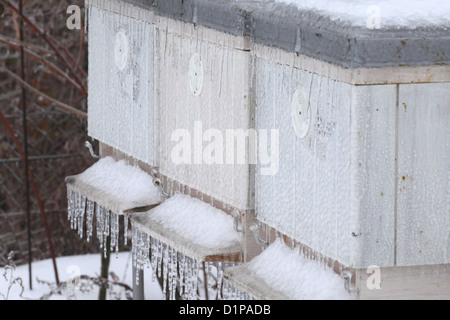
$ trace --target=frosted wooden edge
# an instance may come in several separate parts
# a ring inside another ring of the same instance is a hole
[[[118,199],[109,194],[102,190],[92,186],[85,183],[79,179],[79,175],[72,175],[74,176],[69,176],[65,179],[66,183],[67,189],[76,193],[80,194],[85,197],[89,200],[95,202],[100,206],[118,215],[130,214],[135,212],[139,212],[143,210],[142,208],[147,209],[156,204],[158,204],[153,201],[147,201],[131,202],[127,203],[122,199]]]
[[[212,261],[235,262],[240,262],[242,250],[239,242],[230,247],[218,248],[210,248],[195,244],[191,241],[176,233],[169,230],[156,221],[151,217],[151,213],[146,212],[144,213],[138,213],[131,215],[131,220],[132,226],[138,230],[147,234],[153,238],[166,244],[175,250],[199,261]]]
[[[151,4],[146,4],[142,1],[120,0],[85,0],[85,5],[88,7],[94,7],[131,18],[148,22],[155,25],[156,19],[155,15]]]
[[[353,85],[376,85],[399,84],[430,83],[441,83],[450,82],[450,65],[414,66],[383,67],[375,68],[366,68],[368,67],[350,69],[314,58],[305,55],[301,55],[278,48],[275,48],[260,44],[252,43],[251,50],[252,55],[258,59],[263,59],[270,62],[281,65],[285,65],[312,73],[345,83]]]
[[[92,5],[124,15],[154,23],[154,15],[163,16],[179,21],[183,21],[195,27],[201,26],[239,37],[251,37],[252,42],[261,44],[308,56],[346,68],[376,67],[421,66],[450,65],[450,37],[445,27],[425,27],[414,29],[392,29],[371,30],[361,27],[353,27],[349,23],[332,21],[329,17],[306,10],[299,10],[285,4],[274,4],[269,1],[245,1],[239,2],[228,0],[146,0],[129,0],[125,1],[111,0],[86,0],[86,5]]]
[[[251,44],[249,36],[242,36],[230,34],[216,29],[201,25],[197,25],[180,20],[177,20],[170,17],[162,16],[156,16],[156,21],[157,29],[164,33],[172,34],[179,37],[183,37],[185,39],[191,39],[197,41],[202,41],[234,48],[245,51],[250,51]]]
[[[232,267],[225,269],[224,274],[224,280],[231,284],[234,287],[239,290],[247,293],[255,298],[259,300],[293,300],[289,297],[267,285],[263,279],[259,277],[247,268],[246,264],[238,266]]]

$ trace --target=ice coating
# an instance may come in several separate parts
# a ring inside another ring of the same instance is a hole
[[[152,281],[156,281],[156,277],[162,279],[162,290],[164,295],[170,300],[176,300],[177,293],[184,300],[196,300],[206,297],[206,293],[203,297],[199,296],[200,286],[200,281],[206,281],[205,291],[208,292],[208,297],[214,299],[222,299],[221,291],[224,269],[236,265],[235,263],[223,262],[202,262],[181,252],[141,231],[137,228],[132,228],[132,248],[133,264],[136,270],[136,281],[138,285],[141,280],[139,277],[139,271],[151,266],[153,277]]]
[[[308,260],[300,256],[298,250],[292,250],[285,245],[279,238],[265,250],[247,264],[247,268],[265,281],[267,285],[289,297],[298,300],[344,300],[351,299],[351,297],[344,288],[344,280],[330,269],[316,261]]]
[[[117,252],[119,248],[119,216],[124,214],[124,241],[127,243],[128,215],[123,212],[137,207],[160,203],[160,192],[153,184],[153,179],[146,173],[136,166],[127,165],[125,161],[116,161],[109,156],[101,159],[81,174],[67,178],[68,219],[72,229],[77,230],[80,238],[84,238],[84,221],[86,221],[86,237],[89,242],[93,234],[93,222],[96,221],[96,235],[106,255],[106,245],[109,235],[111,239],[110,249]]]
[[[151,10],[146,10],[128,3],[113,1],[91,1],[88,6],[87,18],[89,22],[89,59],[88,132],[90,136],[135,158],[155,166],[158,157],[157,134],[158,127],[154,79],[155,72],[153,60],[156,29],[148,20],[152,20],[153,14]],[[109,8],[104,10],[96,6]],[[123,54],[115,56],[118,52]]]
[[[371,0],[275,0],[275,2],[293,4],[302,10],[311,10],[330,17],[333,20],[342,20],[350,22],[352,25],[364,27],[376,20],[379,15],[379,25],[381,29],[392,27],[403,27],[414,28],[420,26],[442,26],[446,27],[450,26],[450,2],[447,0],[380,0],[375,1]]]
[[[199,286],[199,274],[203,274],[202,268],[207,276],[206,287],[211,296],[220,297],[224,269],[229,266],[236,265],[232,262],[208,261],[210,256],[227,256],[230,252],[234,254],[240,251],[240,234],[234,230],[233,218],[222,211],[198,199],[182,194],[176,194],[149,212],[137,213],[131,217],[133,236],[133,262],[137,271],[142,270],[146,264],[152,267],[154,280],[158,276],[163,282],[163,291],[169,299],[175,299],[177,291],[184,299],[196,300]]]

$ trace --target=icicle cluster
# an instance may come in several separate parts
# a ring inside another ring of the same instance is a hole
[[[104,250],[106,256],[107,249],[106,242],[109,235],[111,238],[110,250],[118,252],[119,248],[119,215],[116,214],[81,195],[73,191],[68,189],[67,193],[68,203],[68,219],[73,230],[77,230],[81,239],[84,235],[84,220],[86,220],[86,236],[88,243],[93,236],[93,228],[94,214],[96,219],[96,234],[101,246]],[[128,218],[126,215],[124,219],[125,229],[124,240],[126,245],[127,241]]]
[[[132,227],[132,248],[133,264],[136,270],[136,282],[139,283],[139,271],[143,270],[146,266],[151,267],[152,273],[152,281],[156,281],[156,277],[163,279],[163,294],[171,300],[175,300],[177,291],[183,300],[196,300],[200,298],[198,292],[204,288],[199,288],[201,281],[205,281],[202,277],[203,267],[205,268],[206,280],[206,287],[209,293],[209,297],[221,298],[220,294],[221,290],[224,269],[237,264],[233,263],[213,262],[201,262],[182,253],[141,231],[137,228]]]
[[[237,289],[227,281],[224,281],[223,286],[223,300],[256,300],[254,297],[247,293],[243,291]]]

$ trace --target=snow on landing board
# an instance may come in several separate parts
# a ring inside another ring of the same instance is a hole
[[[330,269],[315,261],[308,260],[300,256],[298,250],[292,250],[285,245],[281,240],[277,240],[262,253],[246,264],[226,270],[226,277],[225,288],[231,284],[235,288],[227,291],[241,290],[245,291],[256,298],[263,299],[280,299],[309,300],[347,300],[353,297],[347,293],[344,287],[344,280]],[[234,297],[233,292],[230,297]],[[227,294],[224,293],[225,299]]]
[[[333,20],[340,20],[349,22],[354,26],[365,27],[375,22],[379,21],[380,29],[400,27],[412,28],[430,26],[450,27],[450,1],[446,0],[341,0],[274,0],[278,2],[296,5],[301,10],[310,10],[329,17]]]
[[[124,160],[116,161],[110,157],[105,157],[100,160],[82,173],[78,175],[67,177],[66,180],[68,189],[78,194],[81,194],[90,200],[95,202],[99,205],[117,214],[122,214],[126,211],[134,208],[152,205],[160,202],[160,192],[158,188],[154,186],[152,177],[137,167],[126,164]]]
[[[177,194],[149,212],[134,214],[131,219],[133,227],[138,229],[163,242],[175,249],[201,261],[205,261],[208,256],[233,255],[239,254],[240,250],[240,235],[234,229],[233,218],[222,211],[197,199],[185,195]]]

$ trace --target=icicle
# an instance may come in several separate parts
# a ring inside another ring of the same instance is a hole
[[[167,284],[168,270],[169,258],[168,251],[168,247],[167,245],[163,245],[163,253],[162,257],[163,263],[163,294],[166,295],[167,291]]]
[[[207,286],[209,292],[212,288],[213,277],[212,272],[212,262],[206,262],[206,271],[207,277],[206,282],[207,280]]]
[[[179,261],[179,280],[180,296],[183,296],[183,290],[185,283],[185,270],[186,258],[184,254],[183,253],[179,253],[180,256]]]
[[[108,236],[110,236],[110,217],[111,213],[109,210],[105,209],[104,210],[104,223],[103,227],[104,229],[103,234],[104,232],[103,239],[104,243],[103,247],[104,251],[104,256],[106,259],[107,255],[107,244]]]
[[[184,287],[184,294],[183,299],[185,300],[189,300],[191,296],[192,278],[192,260],[190,257],[186,257],[186,259],[184,268],[184,276],[185,280]]]
[[[168,261],[168,285],[167,283],[169,294],[169,300],[172,300],[172,284],[174,275],[173,272],[173,249],[171,248],[169,248],[168,253],[169,256]]]
[[[144,245],[144,262],[148,269],[149,267],[150,269],[150,255],[149,257],[150,251],[150,247],[151,237],[147,234],[145,234]]]
[[[97,228],[97,237],[99,241],[100,245],[100,248],[103,248],[103,243],[104,225],[104,208],[101,206],[97,205]]]
[[[138,230],[134,228],[132,230],[132,255],[133,267],[135,268],[136,272],[135,279],[136,285],[139,285],[139,280],[140,282],[139,275],[140,270],[139,261],[139,257],[140,235]]]
[[[152,271],[152,282],[154,282],[156,281],[157,263],[157,248],[156,241],[154,238],[150,238],[150,248],[151,254],[150,259],[150,263]]]
[[[161,278],[162,266],[163,245],[162,244],[159,240],[157,244],[158,248],[157,263],[158,274],[158,278]]]
[[[74,204],[73,211],[74,209],[73,218],[71,222],[71,228],[72,230],[76,230],[77,228],[78,223],[77,223],[79,211],[80,204],[81,200],[80,199],[80,195],[76,193],[74,193]]]
[[[217,299],[222,300],[220,299],[224,297],[222,296],[221,295],[222,286],[223,276],[223,264],[222,262],[218,262],[217,267]]]
[[[192,259],[194,260],[193,267],[192,285],[191,292],[191,300],[197,300],[198,279],[198,275],[199,265],[198,261],[196,259]]]
[[[92,237],[93,221],[93,218],[95,210],[95,202],[89,200],[87,201],[86,220],[86,230],[87,242],[90,242],[90,238]]]
[[[124,245],[126,246],[128,243],[128,233],[129,221],[129,217],[126,213],[124,216]]]
[[[171,300],[175,300],[176,289],[178,276],[177,268],[178,264],[178,255],[176,250],[174,249],[172,249],[172,265],[171,269],[172,275],[171,292],[172,292],[170,296],[171,296]]]
[[[78,233],[81,239],[83,238],[83,235],[84,217],[86,209],[86,197],[80,195],[80,206],[78,216]]]
[[[116,213],[111,213],[111,241],[110,246],[111,252],[114,251],[117,253],[119,249],[118,239],[119,237],[119,215],[115,214]]]
[[[68,220],[71,224],[72,227],[73,213],[74,209],[73,204],[73,191],[69,189],[67,189],[67,196],[68,210],[67,208],[68,214]]]

